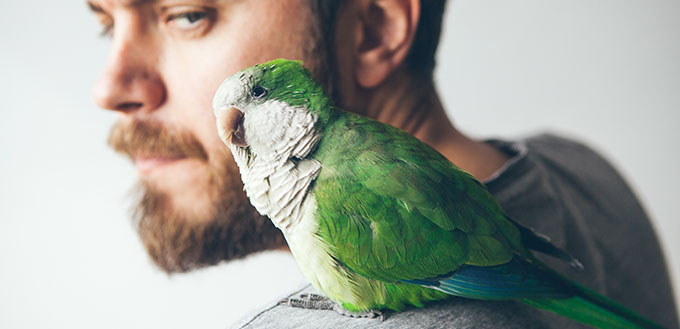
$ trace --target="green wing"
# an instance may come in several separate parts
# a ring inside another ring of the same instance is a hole
[[[386,282],[434,277],[450,273],[462,265],[493,266],[511,261],[514,252],[527,255],[521,244],[519,231],[507,219],[496,201],[476,179],[456,167],[436,151],[403,131],[366,118],[343,112],[339,119],[327,129],[318,150],[313,156],[324,165],[313,191],[317,200],[320,235],[334,248],[338,261],[361,275]]]

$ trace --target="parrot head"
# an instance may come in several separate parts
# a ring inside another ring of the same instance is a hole
[[[217,90],[213,102],[213,107],[219,136],[226,145],[230,147],[235,157],[260,157],[267,161],[282,160],[305,157],[318,141],[321,129],[320,125],[330,114],[327,106],[330,102],[324,93],[322,88],[300,62],[281,59],[249,67],[228,77]]]

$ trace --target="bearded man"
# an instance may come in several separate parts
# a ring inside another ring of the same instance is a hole
[[[184,272],[269,249],[285,248],[285,241],[269,220],[258,215],[246,200],[232,156],[217,135],[211,105],[213,94],[223,79],[245,67],[277,58],[301,59],[342,108],[369,116],[409,132],[485,183],[512,218],[553,238],[555,243],[582,261],[586,270],[579,273],[549,259],[544,261],[568,276],[669,327],[677,327],[674,302],[664,261],[656,236],[636,198],[612,167],[586,147],[555,136],[542,135],[519,141],[479,141],[466,137],[448,121],[432,78],[445,0],[89,0],[88,4],[112,39],[111,57],[93,92],[98,106],[119,112],[119,118],[110,135],[110,146],[133,159],[140,176],[139,203],[134,218],[139,234],[155,264],[168,273]],[[273,306],[243,321],[241,327],[454,327],[555,328],[578,327],[572,321],[513,302],[483,302],[455,299],[392,315],[385,321],[354,319],[328,312]]]

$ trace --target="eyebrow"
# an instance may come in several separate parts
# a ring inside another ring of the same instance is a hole
[[[135,7],[143,4],[149,2],[155,2],[158,0],[123,0],[125,1],[121,1],[123,7]],[[91,0],[86,0],[87,4],[90,10],[95,13],[105,13],[105,11],[100,5],[95,3]]]
[[[138,6],[145,3],[150,2],[155,2],[158,0],[124,0],[126,1],[122,1],[124,7],[133,7]]]
[[[87,2],[86,0],[87,5],[92,12],[97,13],[104,13],[104,11],[102,7],[97,4],[93,3],[92,1],[88,0]]]

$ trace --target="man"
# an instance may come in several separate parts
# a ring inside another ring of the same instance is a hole
[[[120,118],[111,133],[110,145],[133,159],[140,175],[140,200],[135,219],[141,237],[152,259],[166,272],[183,272],[268,249],[285,247],[283,239],[266,218],[259,217],[246,201],[232,157],[217,136],[211,106],[213,93],[224,78],[242,68],[276,58],[302,59],[343,108],[398,126],[436,148],[449,159],[484,182],[513,218],[552,237],[555,243],[581,260],[587,269],[580,273],[547,258],[548,264],[572,278],[615,299],[669,327],[677,327],[674,302],[659,245],[645,215],[628,187],[608,164],[585,147],[553,136],[540,136],[521,142],[475,141],[458,132],[447,119],[431,79],[445,0],[208,0],[89,0],[89,4],[113,40],[110,61],[94,89],[94,99],[100,107],[117,111]],[[286,306],[273,306],[240,324],[247,327],[337,327],[341,326],[394,327],[575,327],[572,321],[513,302],[483,302],[457,299],[389,316],[386,321],[347,318],[331,312],[296,309]]]

